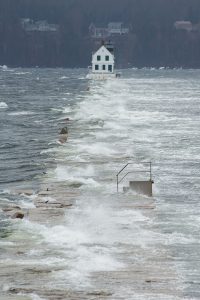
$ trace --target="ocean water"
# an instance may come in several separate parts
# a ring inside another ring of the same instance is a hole
[[[17,69],[1,68],[0,73],[0,243],[0,299],[82,299],[200,299],[200,204],[199,200],[200,138],[199,132],[200,124],[199,112],[200,104],[200,70],[158,70],[152,69],[134,70],[123,70],[121,79],[93,82],[86,79],[87,70],[47,69]],[[18,205],[27,210],[34,208],[33,200],[44,186],[64,186],[67,192],[61,192],[61,197],[67,197],[70,190],[76,195],[71,209],[65,209],[61,222],[53,222],[50,215],[47,225],[36,218],[32,222],[27,215],[22,221],[9,218],[2,209],[6,205]],[[142,168],[141,161],[151,161],[154,182],[152,199],[132,193],[124,194],[121,183],[119,193],[116,192],[116,174],[127,162],[135,162],[135,171]],[[60,129],[64,126],[68,126],[69,134],[68,140],[64,145],[58,142]],[[137,202],[153,202],[154,210],[138,209],[133,205]],[[30,196],[20,195],[15,191],[32,189],[35,194]]]

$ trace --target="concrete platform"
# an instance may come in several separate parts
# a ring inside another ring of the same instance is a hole
[[[146,195],[144,196],[152,197],[153,193],[152,192],[152,186],[154,182],[151,180],[147,180],[149,181],[130,181],[129,183],[129,187],[125,187],[124,186],[123,191],[126,192],[130,190],[134,191],[139,194]]]

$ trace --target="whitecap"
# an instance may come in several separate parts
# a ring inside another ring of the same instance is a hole
[[[67,113],[71,112],[71,108],[70,107],[66,107],[63,109],[63,113]]]
[[[32,201],[28,201],[22,200],[20,201],[19,202],[19,206],[22,208],[26,209],[35,208],[35,206]]]
[[[8,105],[4,102],[0,102],[0,110],[1,108],[4,109],[8,108]]]
[[[45,300],[45,298],[42,298],[38,295],[34,293],[32,293],[28,295],[30,296],[32,300]]]
[[[16,72],[15,75],[21,75],[32,74],[30,72]]]
[[[42,150],[40,153],[41,155],[49,153],[53,153],[58,152],[58,149],[54,148],[50,148],[48,149]],[[56,142],[55,144],[57,144]]]
[[[66,76],[63,76],[59,78],[63,80],[64,79],[68,79],[70,78]]]
[[[186,235],[181,233],[175,232],[171,233],[173,234],[168,234],[166,238],[165,239],[164,243],[167,245],[181,244],[185,244],[198,243],[198,240],[195,239],[194,236],[190,235]]]
[[[94,144],[89,144],[79,145],[79,152],[86,154],[98,156],[103,156],[101,155],[107,156],[111,156],[117,153],[116,149],[111,148],[109,144],[103,143],[96,143]]]
[[[52,111],[61,112],[62,110],[62,108],[51,108],[50,110]]]
[[[12,246],[15,244],[11,241],[2,240],[1,242],[0,240],[0,243],[1,247],[5,247]]]
[[[15,116],[26,115],[30,115],[34,114],[34,112],[28,111],[21,111],[17,112],[12,112],[8,114],[11,116]]]

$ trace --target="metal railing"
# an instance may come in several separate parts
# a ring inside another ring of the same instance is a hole
[[[149,173],[150,179],[148,180],[152,181],[152,163],[150,162],[130,162],[132,163],[128,163],[117,173],[116,178],[117,176],[117,193],[119,190],[119,185],[123,180],[126,176],[132,173]],[[134,171],[130,171],[125,174],[121,179],[119,179],[119,175],[130,165],[135,165],[136,163],[143,164],[143,165],[148,164],[149,166],[149,170]]]

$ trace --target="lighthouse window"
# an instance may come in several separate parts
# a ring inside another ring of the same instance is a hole
[[[99,54],[97,57],[97,61],[100,61],[101,60],[101,56]]]
[[[99,70],[99,65],[95,65],[95,70]]]
[[[106,66],[104,65],[102,65],[102,70],[106,70]]]
[[[107,54],[105,57],[106,61],[109,61],[109,56]]]
[[[108,65],[108,69],[111,73],[112,71],[112,65]]]

